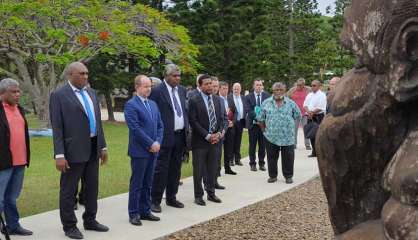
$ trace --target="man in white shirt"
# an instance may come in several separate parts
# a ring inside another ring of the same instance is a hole
[[[306,98],[304,102],[303,106],[306,112],[304,113],[307,115],[308,119],[308,123],[313,121],[319,124],[321,123],[323,118],[325,115],[327,105],[327,101],[325,93],[320,90],[321,86],[321,84],[318,80],[314,80],[311,84],[311,88],[312,92],[309,93]],[[310,139],[312,147],[312,151],[311,155],[308,156],[311,157],[316,157],[315,138],[310,138]]]
[[[235,160],[230,163],[232,167],[234,165],[234,161],[236,165],[242,166],[241,157],[240,151],[243,131],[243,129],[245,126],[245,118],[247,113],[246,110],[247,108],[245,104],[246,104],[245,98],[241,94],[241,84],[239,83],[234,83],[233,86],[233,92],[232,96],[233,102],[233,107],[235,108],[236,112],[235,116],[234,116],[236,121],[233,127],[234,129],[234,134],[233,151],[234,159]]]

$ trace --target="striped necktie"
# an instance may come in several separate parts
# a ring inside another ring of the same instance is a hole
[[[214,107],[211,96],[208,96],[208,104],[209,122],[209,128],[210,133],[214,133],[216,130],[216,125],[217,123],[215,114]]]

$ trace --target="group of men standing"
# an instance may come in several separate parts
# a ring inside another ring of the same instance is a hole
[[[206,190],[207,200],[217,203],[223,202],[216,194],[215,189],[225,189],[218,181],[221,171],[221,158],[223,146],[225,174],[237,175],[231,166],[242,165],[240,152],[243,129],[248,128],[250,167],[251,171],[257,171],[256,150],[258,144],[258,162],[259,170],[266,171],[264,159],[267,151],[267,163],[270,183],[277,181],[277,163],[280,152],[282,156],[282,171],[287,183],[292,183],[295,145],[298,125],[301,120],[321,122],[326,109],[326,95],[320,91],[319,81],[312,81],[312,92],[300,93],[306,88],[298,86],[288,98],[285,83],[275,83],[272,88],[273,92],[272,96],[263,90],[263,82],[260,78],[253,81],[254,91],[246,96],[241,95],[241,83],[234,83],[230,95],[228,82],[221,82],[215,77],[203,73],[197,77],[197,89],[188,94],[184,87],[180,85],[181,72],[177,65],[169,64],[165,67],[164,79],[160,84],[153,87],[150,78],[144,75],[139,75],[134,79],[135,95],[126,103],[124,111],[126,123],[129,129],[129,140],[128,153],[131,163],[131,176],[129,188],[128,214],[130,223],[137,226],[142,225],[141,220],[160,221],[153,213],[160,213],[164,192],[166,205],[177,208],[184,208],[184,204],[177,199],[183,156],[186,150],[187,135],[190,127],[193,168],[194,198],[197,205],[207,205],[203,197]],[[65,235],[72,239],[83,239],[83,234],[78,230],[74,207],[79,183],[82,179],[84,212],[82,216],[84,229],[106,233],[110,229],[96,220],[98,188],[99,165],[106,164],[108,156],[106,143],[102,126],[99,102],[95,91],[88,86],[88,69],[82,62],[75,62],[68,65],[65,71],[66,83],[51,94],[49,106],[53,133],[54,155],[57,170],[61,172],[59,198],[60,216]],[[16,202],[22,187],[24,169],[30,162],[28,129],[23,110],[18,104],[20,93],[19,85],[13,78],[0,81],[0,131],[0,150],[6,154],[0,154],[0,212],[4,211],[7,225],[1,230],[18,235],[31,235],[32,232],[20,226]],[[315,155],[315,139],[311,139],[313,151],[311,155]],[[301,95],[304,99],[301,105]]]

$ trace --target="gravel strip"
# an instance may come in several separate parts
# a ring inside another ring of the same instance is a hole
[[[213,239],[220,240],[231,240],[235,239],[239,240],[258,239],[266,240],[291,239],[333,239],[333,231],[329,220],[326,199],[319,178],[316,178],[286,192],[222,216],[177,232],[160,239],[169,240],[186,240],[190,239],[209,240]]]

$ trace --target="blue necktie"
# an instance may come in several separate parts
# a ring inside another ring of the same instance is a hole
[[[92,135],[96,135],[96,124],[94,118],[93,112],[88,101],[83,89],[79,90],[79,92],[82,97],[84,103],[85,109],[86,110],[89,122],[90,134]]]
[[[174,106],[178,117],[181,117],[182,115],[182,111],[180,106],[178,102],[175,94],[176,90],[176,88],[172,88],[172,94]]]
[[[257,100],[256,105],[258,106],[262,105],[260,103],[260,96],[258,93],[257,98]]]
[[[150,108],[148,100],[144,100],[144,104],[147,110],[150,115],[151,119],[152,117],[151,108]]]

